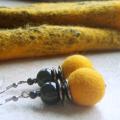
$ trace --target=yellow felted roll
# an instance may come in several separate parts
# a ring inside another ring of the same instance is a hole
[[[104,95],[105,89],[105,83],[103,78],[101,74],[95,70],[88,68],[81,68],[79,69],[78,69],[72,73],[71,74],[68,78],[68,83],[73,102],[79,105],[87,106],[91,106],[95,104],[101,100]]]
[[[62,67],[63,73],[65,78],[66,78],[74,71],[79,68],[85,67],[92,68],[92,62],[86,57],[82,55],[74,55],[70,56],[64,60],[64,61],[61,67]]]
[[[84,27],[66,26],[60,26],[46,25],[43,25],[35,27],[31,27],[12,29],[1,29],[0,32],[0,61],[11,59],[22,58],[46,57],[51,56],[60,55],[79,52],[84,51],[89,51],[87,52],[94,51],[114,50],[120,50],[120,31],[103,29],[93,28]]]
[[[17,27],[27,25],[25,24],[38,25],[45,24],[64,25],[79,25],[93,27],[111,28],[118,29],[120,30],[120,1],[118,0],[114,0],[116,1],[96,1],[88,2],[90,1],[82,2],[67,2],[47,3],[39,3],[28,6],[22,7],[24,6],[18,7],[0,7],[0,27],[7,28]]]

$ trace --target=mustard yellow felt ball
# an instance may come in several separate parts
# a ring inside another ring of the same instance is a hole
[[[61,65],[64,76],[66,78],[74,71],[79,68],[85,67],[92,68],[93,66],[91,61],[86,57],[82,55],[73,55],[68,57],[64,60],[64,61],[62,65]]]
[[[82,68],[78,69],[76,71],[72,72],[68,78],[68,83],[73,102],[79,105],[87,106],[91,106],[95,104],[101,100],[104,95],[105,91],[105,83],[103,78],[101,74],[95,70],[94,69],[86,68]]]

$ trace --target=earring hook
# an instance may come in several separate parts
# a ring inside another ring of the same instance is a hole
[[[3,91],[0,91],[0,95],[1,94],[7,91],[12,88],[16,88],[20,85],[28,82],[26,81],[20,81],[17,83],[13,83],[5,88]]]
[[[20,98],[29,98],[30,97],[29,92],[24,91],[18,96],[13,96],[4,100],[1,104],[0,102],[0,105],[3,105],[11,101],[17,102]]]

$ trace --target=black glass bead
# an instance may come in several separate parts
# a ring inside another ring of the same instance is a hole
[[[33,85],[35,82],[35,80],[30,78],[27,80],[28,85]]]
[[[46,69],[39,71],[39,73],[37,75],[37,82],[39,86],[41,86],[45,83],[51,81],[52,81],[53,77],[52,79],[51,71],[47,69]]]
[[[33,91],[29,93],[30,98],[34,99],[38,96],[37,95],[36,91]]]
[[[57,86],[55,82],[49,82],[45,83],[41,88],[41,92],[40,90],[41,94],[41,98],[43,102],[50,105],[57,104],[60,100],[59,96],[59,92]]]

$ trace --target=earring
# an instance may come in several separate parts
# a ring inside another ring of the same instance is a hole
[[[18,101],[19,98],[30,98],[35,99],[36,97],[40,97],[42,101],[46,104],[53,105],[53,104],[64,103],[64,101],[66,98],[70,101],[79,105],[90,106],[95,104],[101,100],[104,95],[105,89],[105,84],[102,75],[95,70],[93,68],[91,61],[87,58],[81,55],[74,55],[65,59],[65,60],[61,66],[62,67],[59,66],[57,70],[53,69],[43,69],[39,71],[35,79],[31,79],[30,77],[27,81],[19,81],[18,83],[14,83],[6,88],[5,90],[1,91],[0,95],[1,94],[9,90],[9,89],[18,87],[18,85],[23,84],[25,83],[29,85],[38,84],[39,88],[40,86],[39,90],[29,92],[23,91],[20,96],[13,96],[7,99],[2,103],[0,105],[2,105],[10,101]]]

